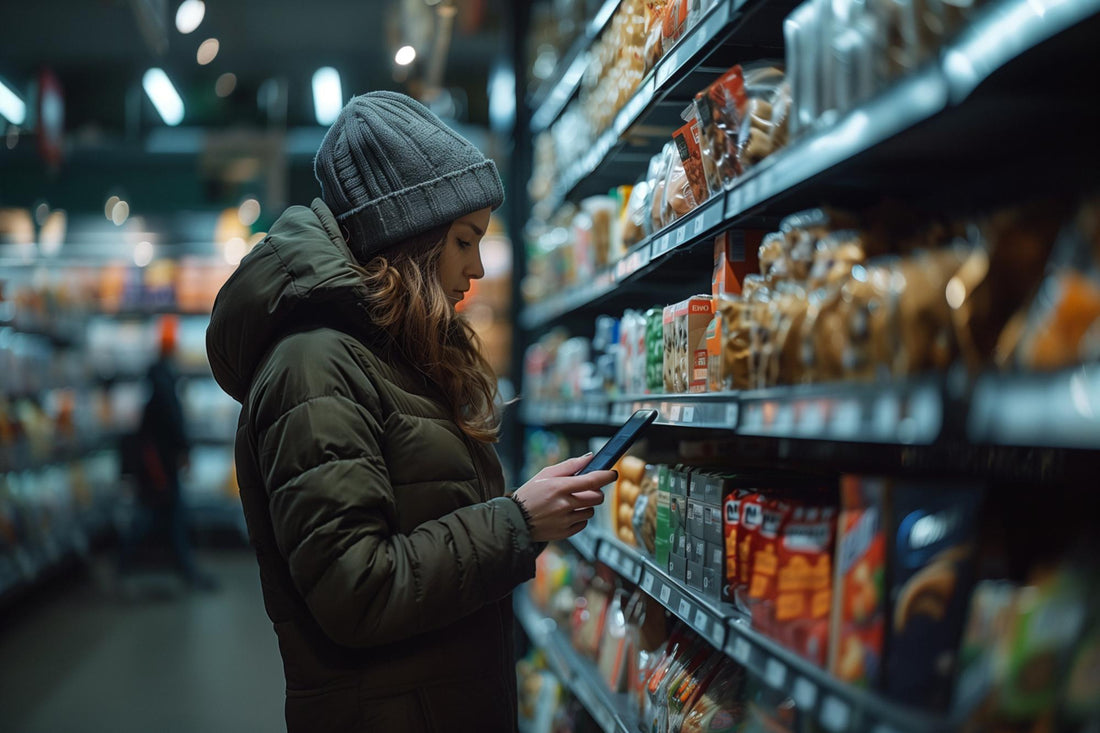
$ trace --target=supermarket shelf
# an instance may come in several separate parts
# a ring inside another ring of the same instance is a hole
[[[650,558],[601,532],[598,536],[597,555],[600,561],[629,581],[636,584],[701,637],[736,660],[774,689],[790,695],[804,714],[812,715],[830,733],[851,733],[871,731],[875,733],[896,732],[929,733],[953,729],[948,721],[926,713],[893,704],[872,693],[852,687],[833,678],[827,672],[783,647],[750,626],[748,618],[731,604],[716,601],[672,578]]]
[[[528,331],[541,328],[569,313],[605,297],[613,287],[635,279],[664,254],[693,246],[715,230],[764,216],[776,216],[802,206],[816,205],[832,193],[841,198],[878,194],[885,180],[927,194],[929,155],[965,167],[951,174],[960,179],[990,168],[988,159],[1008,137],[1005,119],[1015,119],[1022,109],[1005,107],[1004,94],[975,95],[982,84],[1005,66],[1026,66],[1030,57],[1042,54],[1041,45],[1060,34],[1095,26],[1100,0],[1001,0],[984,7],[956,40],[944,48],[940,56],[843,116],[823,118],[811,133],[757,165],[716,202],[710,202],[650,238],[595,278],[524,310],[519,321]],[[667,94],[698,62],[687,49],[716,47],[715,40],[743,22],[739,3],[721,3],[664,58],[585,157],[564,171],[551,199],[555,209],[599,168],[616,164],[624,149],[622,134],[640,121],[647,122]],[[1096,110],[1090,107],[1072,131],[1085,130]],[[911,166],[914,177],[897,177],[899,167]],[[1086,42],[1076,38],[1076,52]],[[1059,131],[1066,140],[1068,129]]]
[[[1091,364],[1048,375],[984,375],[978,379],[974,388],[967,424],[967,436],[972,443],[996,445],[1062,447],[1089,450],[1100,450],[1100,364]]]
[[[632,712],[627,694],[612,694],[599,675],[595,665],[574,650],[564,635],[558,630],[554,621],[542,615],[533,605],[526,590],[521,587],[513,595],[517,618],[534,645],[542,650],[550,667],[588,711],[604,733],[637,733],[640,729],[637,716]]]
[[[590,527],[567,539],[569,544],[589,562],[595,562],[596,558],[598,538],[596,529]]]
[[[530,424],[587,424],[611,427],[619,425],[638,409],[656,409],[660,412],[659,424],[677,427],[730,430],[745,436],[909,445],[935,443],[942,431],[945,413],[954,407],[947,402],[960,402],[959,390],[950,388],[945,377],[925,377],[877,384],[841,383],[780,387],[762,390],[712,394],[644,395],[605,401],[588,400],[565,403],[539,403],[525,406],[524,421]],[[1100,382],[1092,385],[1093,399],[1100,401]],[[1067,397],[1079,390],[1078,382],[1071,381],[1074,386],[1065,391]]]
[[[35,471],[52,465],[81,459],[99,451],[116,449],[120,433],[109,432],[99,435],[85,436],[75,439],[57,439],[45,454],[33,455],[26,441],[0,446],[0,473],[12,472]]]
[[[600,9],[587,25],[584,34],[576,41],[559,66],[564,70],[535,104],[530,124],[531,131],[536,134],[549,127],[560,114],[578,89],[585,68],[588,64],[588,51],[612,17],[622,0],[605,0]]]

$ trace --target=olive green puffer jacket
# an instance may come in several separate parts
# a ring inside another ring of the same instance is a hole
[[[504,494],[502,470],[491,446],[468,439],[457,427],[436,388],[396,353],[388,339],[370,324],[363,306],[364,282],[329,210],[318,199],[309,207],[290,207],[243,262],[218,295],[207,335],[208,352],[216,379],[243,407],[236,438],[238,483],[252,544],[257,555],[265,605],[278,637],[287,684],[286,712],[288,731],[512,731],[515,727],[515,682],[511,590],[534,575],[535,547],[519,507]]]

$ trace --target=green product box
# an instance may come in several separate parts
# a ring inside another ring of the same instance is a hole
[[[656,522],[655,558],[659,567],[667,567],[669,549],[672,543],[670,508],[670,468],[666,465],[659,465],[658,471],[657,507]]]
[[[651,393],[664,393],[664,335],[663,308],[650,308],[645,315],[646,322],[645,339],[645,374],[647,391]]]

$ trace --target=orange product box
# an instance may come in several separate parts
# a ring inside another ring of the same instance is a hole
[[[707,331],[713,317],[714,307],[713,299],[706,295],[696,295],[676,305],[675,317],[676,321],[675,329],[678,342],[675,357],[677,361],[676,372],[680,375],[676,382],[679,392],[701,393],[708,391],[708,366]]]
[[[836,524],[836,510],[832,507],[801,506],[794,508],[781,530],[775,609],[775,618],[782,642],[795,651],[820,665],[825,665],[828,640],[828,623],[832,602],[832,561]]]

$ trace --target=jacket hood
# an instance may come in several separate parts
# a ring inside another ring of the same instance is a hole
[[[366,286],[333,214],[319,198],[309,206],[292,206],[271,227],[268,235],[247,255],[220,291],[215,301],[206,337],[207,352],[214,376],[220,386],[236,400],[243,403],[255,372],[266,354],[281,338],[304,325],[340,327],[349,324],[365,324],[369,321],[365,308]]]

